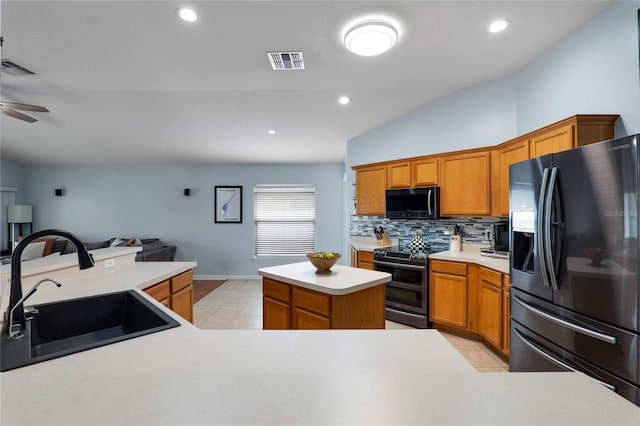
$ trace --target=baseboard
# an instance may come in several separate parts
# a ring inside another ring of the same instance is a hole
[[[194,275],[193,278],[195,280],[250,280],[257,280],[261,279],[261,275]]]

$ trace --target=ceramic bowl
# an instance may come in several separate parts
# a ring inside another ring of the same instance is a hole
[[[587,256],[591,261],[593,266],[599,266],[606,255],[606,250],[601,248],[587,248],[586,247],[585,252]]]
[[[338,260],[341,256],[340,253],[330,252],[335,256],[329,258],[321,257],[317,257],[321,254],[328,253],[326,252],[315,252],[309,253],[306,256],[316,269],[316,274],[331,274],[331,268]]]

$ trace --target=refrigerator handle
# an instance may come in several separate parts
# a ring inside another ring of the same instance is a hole
[[[575,368],[564,362],[563,362],[548,354],[540,348],[531,342],[514,327],[513,331],[516,336],[530,349],[543,358],[552,363],[562,368],[572,372],[581,372],[587,375],[588,377],[614,392],[617,390],[616,386],[603,381],[596,378],[584,371],[579,370]]]
[[[549,168],[545,168],[543,174],[542,182],[540,188],[540,192],[537,209],[536,240],[537,251],[541,269],[540,268],[543,280],[543,284],[546,288],[550,285],[547,273],[547,264],[546,254],[544,248],[544,242],[543,233],[545,228],[544,224],[545,220],[545,210],[544,206],[549,172]]]
[[[552,212],[551,212],[558,171],[557,167],[553,167],[550,175],[549,186],[547,190],[545,205],[544,236],[544,250],[547,263],[548,274],[551,285],[554,290],[558,290],[558,286],[553,259],[553,255],[551,242]]]
[[[513,300],[520,305],[531,312],[543,318],[559,325],[577,332],[602,341],[614,345],[618,344],[618,338],[613,336],[598,332],[556,317],[542,310],[533,307],[522,300],[518,297],[514,295]]]

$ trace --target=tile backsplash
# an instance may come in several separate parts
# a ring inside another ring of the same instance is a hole
[[[416,230],[422,230],[424,238],[434,252],[449,250],[449,235],[445,234],[448,226],[457,225],[461,228],[462,243],[490,244],[486,234],[493,231],[493,224],[507,219],[493,217],[445,218],[437,220],[406,220],[388,219],[382,216],[351,216],[350,236],[374,236],[373,228],[381,225],[390,238],[398,238],[400,249],[406,249],[410,241],[416,234]]]

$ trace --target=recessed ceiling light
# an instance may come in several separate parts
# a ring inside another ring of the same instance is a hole
[[[381,54],[393,47],[397,41],[398,35],[395,27],[385,21],[379,20],[371,20],[359,23],[350,28],[345,35],[344,42],[347,48],[351,51],[362,56],[373,56]]]
[[[276,131],[272,129],[271,129],[266,132],[270,135],[275,135],[276,133]]]
[[[500,32],[504,30],[508,26],[508,22],[505,20],[496,20],[491,24],[489,28],[489,32],[494,33]]]
[[[343,105],[350,103],[350,98],[346,96],[343,96],[339,98],[338,102]]]
[[[188,8],[180,8],[176,10],[176,12],[179,17],[185,21],[190,22],[194,22],[198,20],[198,16],[196,12],[192,9]]]

